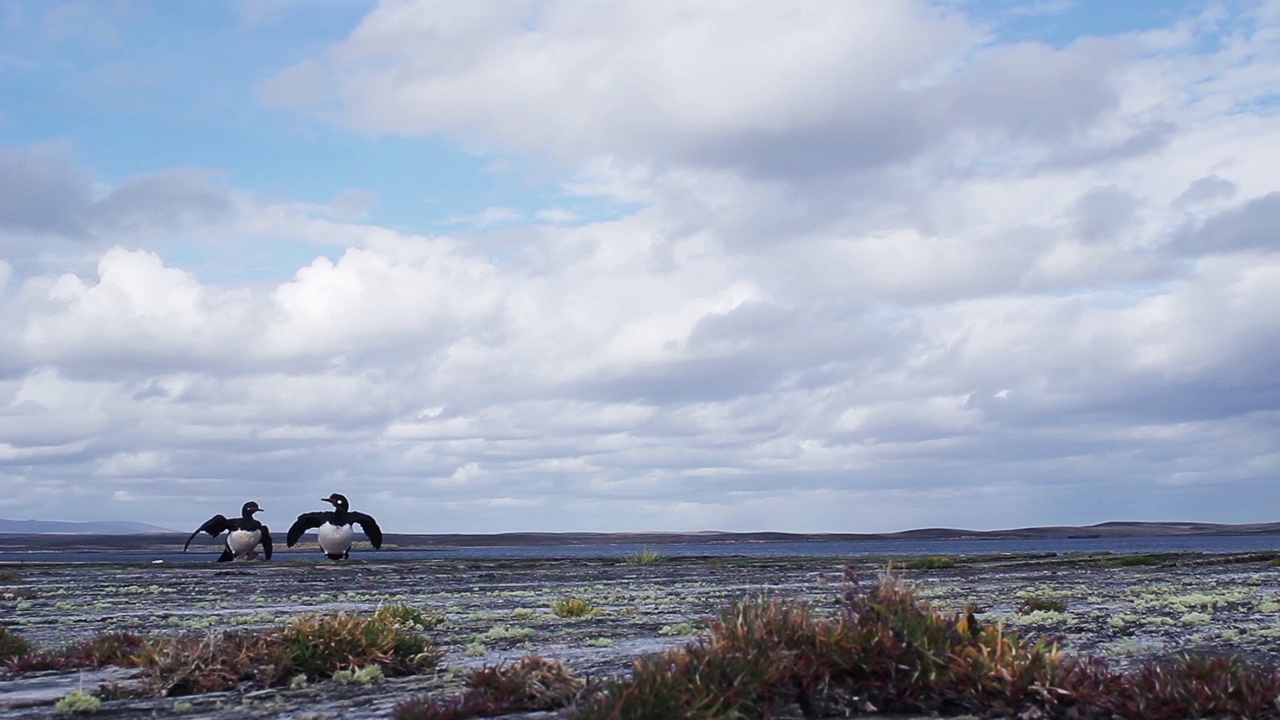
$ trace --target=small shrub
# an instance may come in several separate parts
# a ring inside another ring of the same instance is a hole
[[[487,666],[474,671],[465,683],[466,688],[462,694],[440,698],[424,695],[400,702],[395,708],[392,717],[396,720],[463,720],[467,718],[489,717],[520,712],[551,710],[564,707],[572,702],[583,690],[584,682],[572,675],[562,663],[530,655],[512,665]]]
[[[444,653],[432,647],[424,637],[408,629],[401,620],[386,614],[363,618],[342,613],[298,618],[283,628],[266,631],[165,639],[147,643],[137,657],[137,663],[149,671],[148,691],[158,695],[179,695],[228,689],[246,681],[266,686],[297,686],[300,679],[331,677],[339,671],[349,671],[354,681],[362,668],[376,664],[385,675],[406,675],[434,668]]]
[[[914,570],[948,569],[955,567],[956,562],[953,558],[942,556],[923,556],[905,561],[901,566],[903,569]]]
[[[1067,688],[1075,693],[1080,717],[1120,717],[1150,720],[1181,720],[1185,718],[1255,718],[1276,717],[1275,699],[1280,692],[1280,674],[1274,669],[1263,670],[1251,667],[1238,657],[1208,657],[1182,654],[1171,661],[1146,665],[1126,675],[1110,674],[1102,680]]]
[[[121,632],[101,634],[91,639],[53,651],[32,652],[8,662],[9,668],[15,672],[26,672],[50,670],[64,670],[80,668],[94,668],[110,665],[129,667],[137,664],[137,657],[147,643],[144,637],[133,633]]]
[[[25,639],[0,625],[0,661],[10,662],[25,657],[31,650],[31,646]]]
[[[951,712],[968,709],[991,715],[1043,696],[1054,686],[1057,650],[1050,642],[1027,643],[1001,626],[982,626],[971,612],[950,615],[934,611],[911,590],[887,576],[869,593],[847,592],[838,618],[814,618],[803,604],[792,601],[749,600],[727,609],[711,624],[710,635],[681,649],[637,662],[631,677],[608,684],[581,704],[576,718],[638,720],[643,718],[772,717],[780,715],[839,716],[877,712]]]
[[[646,546],[633,555],[627,557],[624,561],[628,564],[633,565],[645,566],[657,564],[661,559],[660,553]]]
[[[138,656],[138,664],[149,672],[145,685],[148,692],[157,696],[173,696],[204,693],[229,689],[243,682],[254,682],[266,686],[280,685],[290,668],[289,658],[285,647],[273,633],[230,633],[225,635],[187,636],[161,639],[148,642]]]
[[[291,667],[312,677],[328,675],[339,669],[354,669],[369,664],[377,664],[394,675],[410,674],[436,665],[442,654],[434,649],[424,637],[408,630],[397,620],[386,615],[364,618],[341,613],[334,615],[319,615],[296,619],[278,634]]]
[[[554,601],[551,606],[552,611],[557,617],[564,618],[590,617],[599,614],[599,610],[588,599],[577,597],[568,597]]]

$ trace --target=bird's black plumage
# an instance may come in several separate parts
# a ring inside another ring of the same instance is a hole
[[[225,562],[251,553],[260,542],[267,560],[272,557],[273,545],[268,527],[252,516],[262,510],[256,502],[251,501],[242,505],[242,513],[240,518],[229,519],[220,514],[213,516],[193,532],[184,545],[184,552],[186,552],[192,540],[203,531],[212,537],[216,537],[224,532],[228,534],[222,555],[218,558],[218,562]],[[232,548],[232,534],[237,531],[251,532],[260,531],[259,540],[246,551],[238,553]]]
[[[346,540],[340,552],[332,552],[332,548],[325,548],[325,526],[338,530],[350,525],[359,525],[371,544],[376,549],[382,546],[382,532],[374,518],[367,514],[350,510],[348,500],[342,495],[335,493],[321,501],[332,503],[336,509],[332,511],[320,511],[300,514],[289,530],[287,536],[287,547],[293,547],[306,531],[321,528],[321,544],[327,555],[333,559],[341,559],[349,557],[350,539]]]

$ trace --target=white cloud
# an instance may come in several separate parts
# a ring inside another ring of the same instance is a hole
[[[236,506],[251,494],[271,508],[346,487],[388,527],[414,531],[620,529],[890,530],[932,524],[980,526],[1202,516],[1206,520],[1249,521],[1276,496],[1277,444],[1280,251],[1273,234],[1280,117],[1258,104],[1272,82],[1279,48],[1261,23],[1189,16],[1160,31],[1081,40],[1061,48],[1001,41],[961,15],[919,2],[877,3],[638,3],[381,3],[347,38],[268,81],[261,93],[366,132],[438,138],[567,170],[566,195],[625,201],[615,218],[586,222],[560,207],[528,213],[500,203],[457,221],[455,236],[425,236],[379,226],[364,213],[375,196],[352,190],[323,205],[253,197],[202,171],[162,171],[98,187],[67,155],[41,147],[0,153],[0,182],[24,189],[22,202],[0,203],[0,473],[26,496],[23,514],[51,513],[58,488],[75,490],[81,507],[119,497],[160,508],[193,496]],[[246,281],[211,278],[208,266],[248,264],[264,249],[289,247],[288,271]],[[51,257],[27,244],[38,233],[62,243]],[[1254,502],[1224,508],[1215,497],[1249,492]],[[208,516],[204,506],[178,510],[184,523]]]

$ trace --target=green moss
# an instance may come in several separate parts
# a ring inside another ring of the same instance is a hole
[[[1102,558],[1099,562],[1101,566],[1116,568],[1130,567],[1159,566],[1174,564],[1181,555],[1173,553],[1141,553]]]
[[[500,640],[523,639],[533,636],[535,632],[532,628],[504,625],[495,625],[485,632],[475,636],[474,641],[482,643],[488,641]]]
[[[955,567],[956,563],[954,558],[943,556],[924,556],[923,557],[913,558],[905,561],[899,566],[903,569],[912,570],[948,569]]]
[[[55,706],[57,714],[88,714],[96,712],[101,706],[101,699],[80,690],[75,690],[58,701]]]

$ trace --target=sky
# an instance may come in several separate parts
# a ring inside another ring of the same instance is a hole
[[[0,518],[138,521],[184,530],[256,499],[267,524],[280,527],[337,491],[391,532],[700,531],[880,532],[939,526],[985,529],[1114,521],[1274,522],[1280,512],[1280,1],[926,0],[498,0],[481,4],[424,0],[12,0],[0,6]]]

